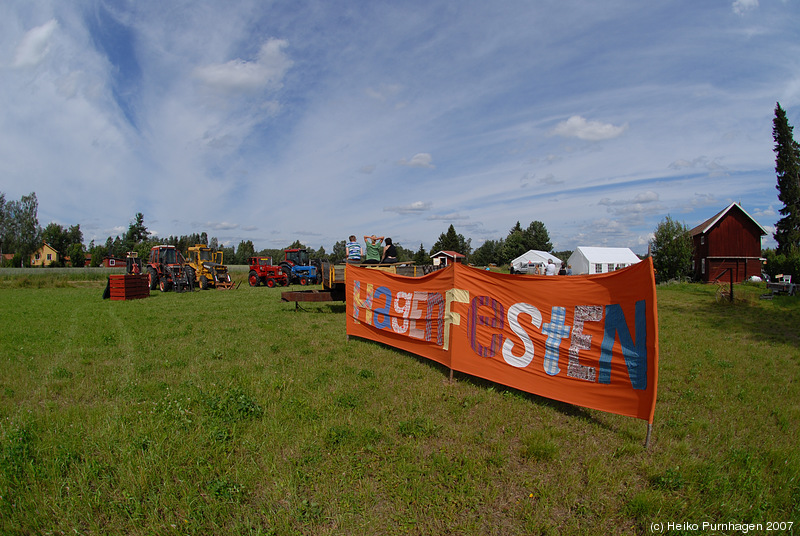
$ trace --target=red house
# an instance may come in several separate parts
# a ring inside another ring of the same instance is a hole
[[[690,231],[693,243],[692,269],[696,280],[707,282],[712,282],[719,278],[725,282],[730,281],[730,274],[724,270],[729,269],[733,272],[733,282],[743,282],[753,275],[760,276],[762,270],[761,237],[767,234],[764,228],[755,220],[736,202],[726,208]]]
[[[456,262],[463,263],[466,256],[454,251],[440,251],[431,255],[432,262],[434,266],[447,266]]]

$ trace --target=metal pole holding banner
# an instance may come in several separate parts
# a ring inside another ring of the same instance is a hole
[[[651,436],[652,432],[652,423],[648,423],[647,426],[647,431],[646,435],[645,446],[644,444],[645,449],[648,449],[650,445]]]

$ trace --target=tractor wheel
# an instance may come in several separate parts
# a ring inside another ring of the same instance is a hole
[[[163,292],[167,292],[170,288],[169,283],[166,278],[167,277],[161,277],[159,281],[158,286],[160,291]]]
[[[285,274],[286,274],[287,278],[288,284],[292,284],[292,273],[291,266],[287,263],[282,263],[280,266],[281,271]]]
[[[149,266],[148,271],[148,282],[150,290],[155,290],[158,288],[159,280],[157,273],[155,269]]]
[[[199,285],[202,290],[207,290],[209,286],[209,282],[206,276],[204,276],[204,275],[200,277]]]
[[[190,288],[194,286],[196,274],[194,270],[191,266],[186,266],[185,271],[187,282],[187,286],[191,287]]]
[[[275,281],[273,278],[270,278],[266,279],[266,286],[270,288],[276,287],[275,286]]]
[[[290,282],[288,276],[284,279],[283,278],[282,286],[289,286]]]
[[[308,283],[308,281],[306,277],[301,277],[300,280],[300,285],[303,286],[307,285]]]
[[[255,287],[259,286],[260,280],[260,279],[256,271],[255,272],[254,270],[249,272],[248,280],[251,287]]]

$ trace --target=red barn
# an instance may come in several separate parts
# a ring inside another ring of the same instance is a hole
[[[693,243],[692,269],[696,280],[707,282],[714,281],[727,269],[733,270],[733,282],[742,282],[754,275],[760,276],[762,269],[761,246],[761,237],[767,234],[764,228],[755,220],[736,202],[690,231]],[[727,272],[720,279],[728,283],[730,276]]]

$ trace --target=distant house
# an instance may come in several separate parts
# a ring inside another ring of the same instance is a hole
[[[122,258],[122,259],[111,256],[103,257],[102,266],[108,268],[126,268],[127,264],[126,259]]]
[[[31,255],[31,266],[35,267],[42,266],[47,266],[59,259],[58,252],[48,244],[45,243]]]
[[[713,281],[720,277],[722,281],[728,282],[730,276],[726,269],[732,270],[734,282],[743,282],[753,275],[760,276],[762,267],[761,248],[761,237],[767,234],[766,230],[737,203],[733,203],[726,208],[690,231],[693,245],[692,268],[696,280],[707,282]]]
[[[462,254],[452,251],[440,251],[431,255],[431,258],[434,266],[446,266],[456,262],[463,263],[466,257]]]
[[[91,263],[91,255],[89,254],[85,254],[84,257],[83,267],[89,267]],[[70,266],[75,267],[73,263],[72,265],[72,260],[71,256],[64,256],[63,259],[65,262],[70,264]]]
[[[578,246],[569,258],[568,263],[572,268],[573,275],[584,274],[595,274],[611,272],[640,262],[639,257],[628,248],[606,247],[594,247]]]

